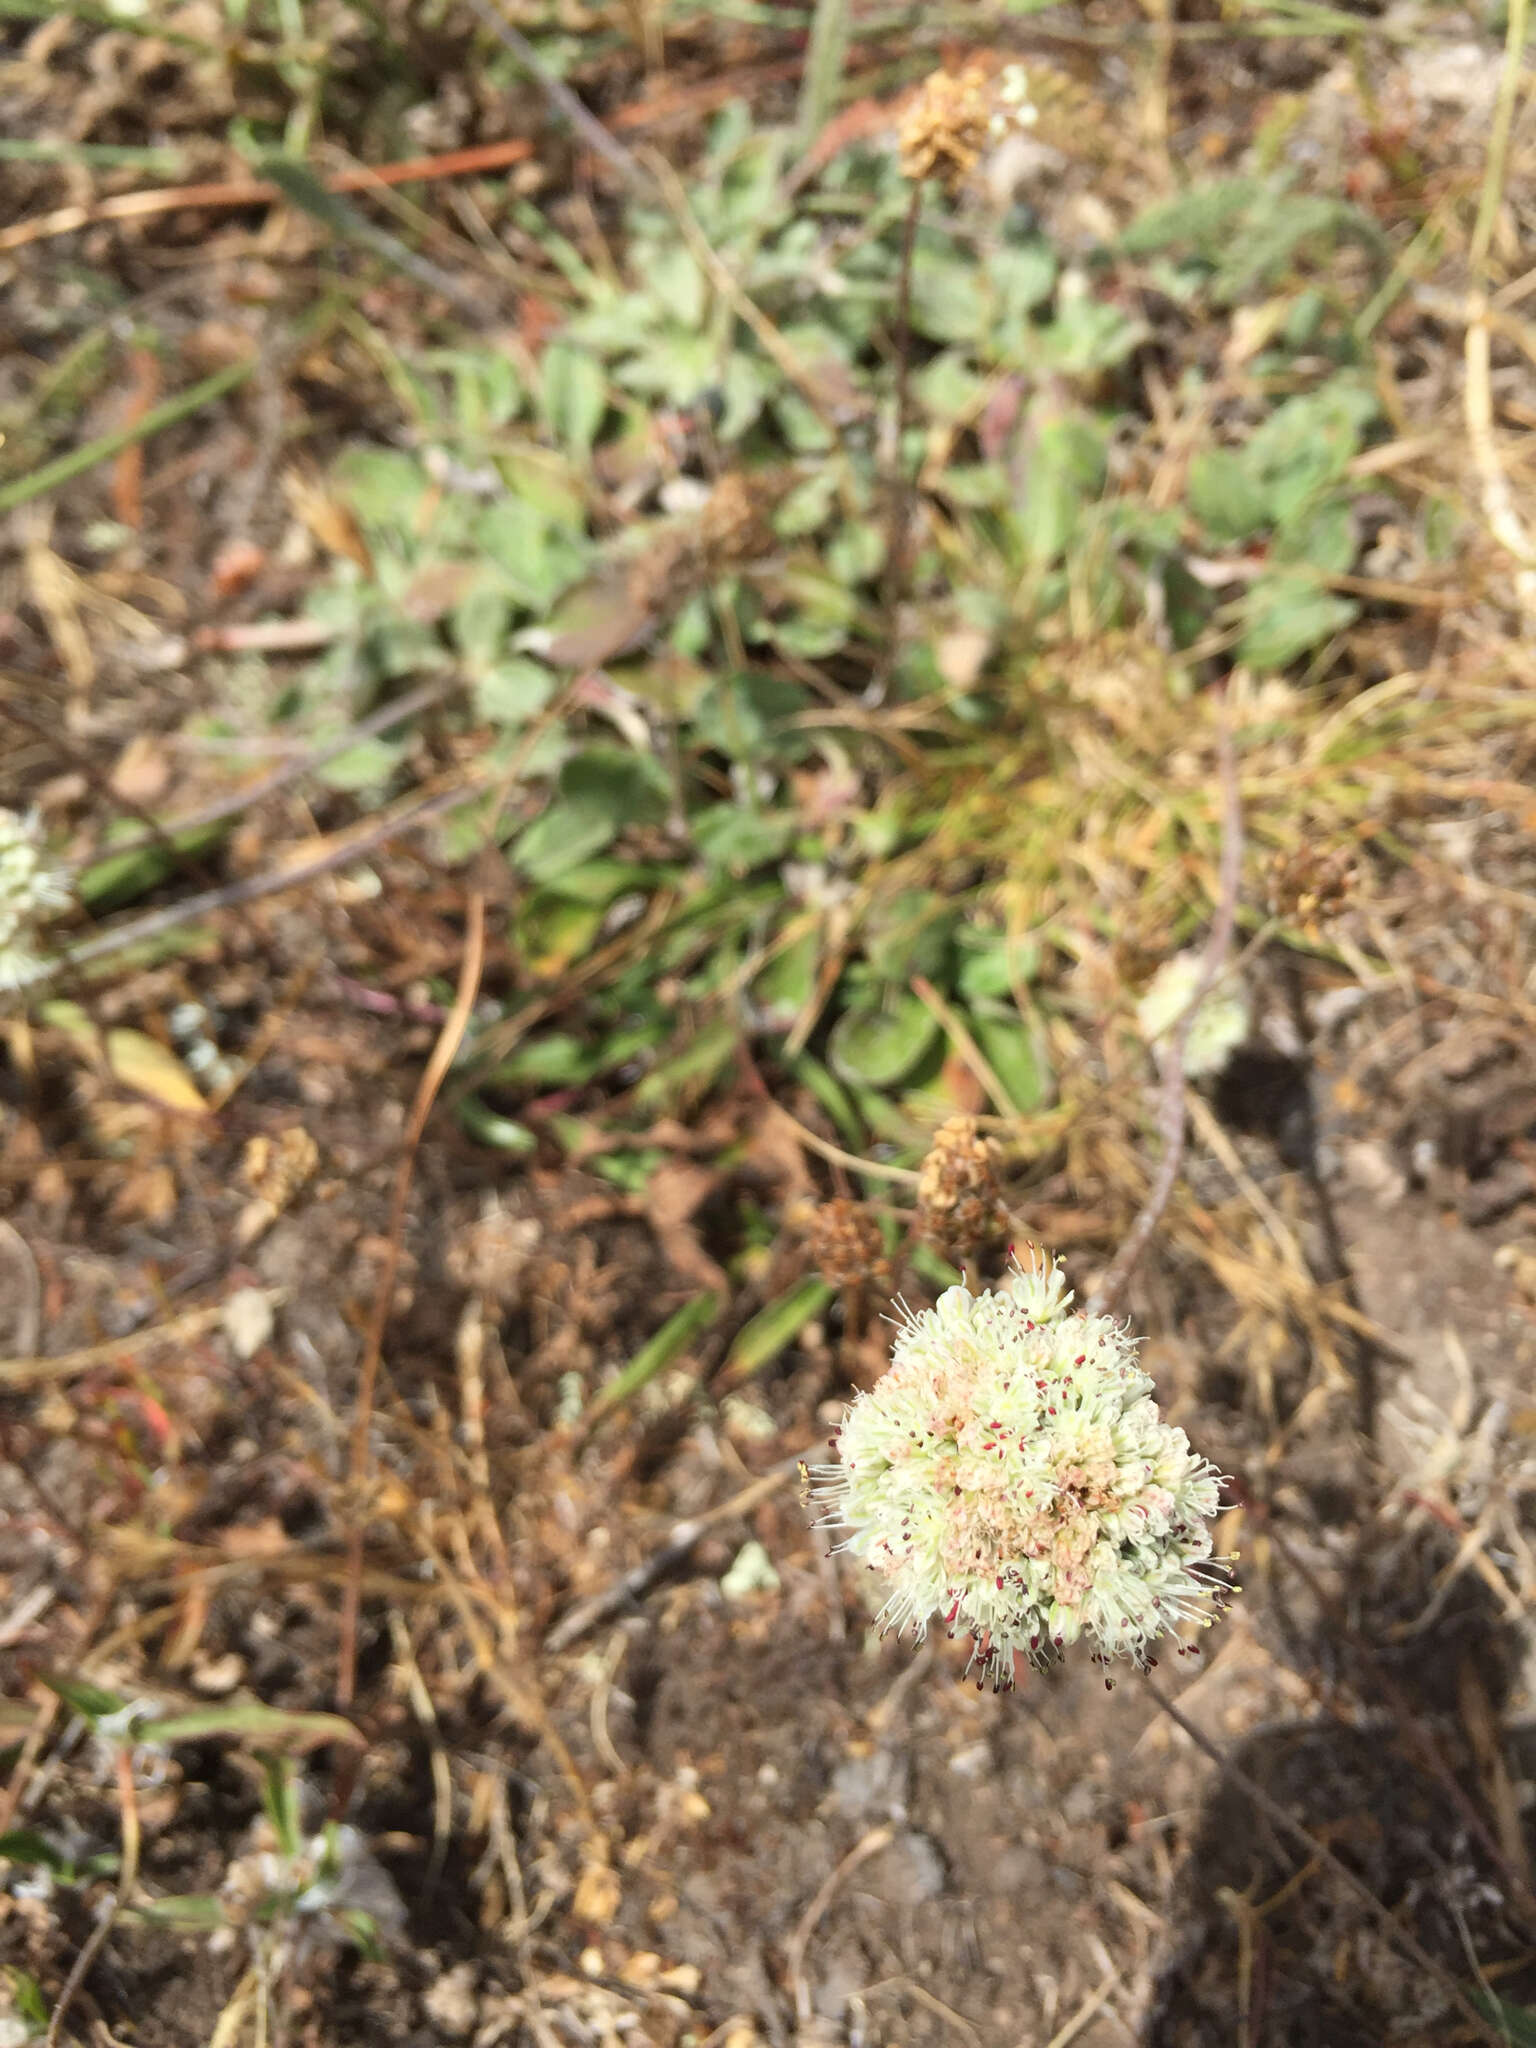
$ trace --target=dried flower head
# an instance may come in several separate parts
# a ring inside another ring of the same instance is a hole
[[[985,151],[1011,131],[1032,126],[1038,115],[1029,100],[1027,79],[1021,66],[1009,65],[994,76],[981,64],[971,63],[958,72],[937,70],[917,89],[902,118],[897,137],[901,174],[914,184],[936,177],[954,197],[976,166]]]
[[[32,948],[37,929],[50,912],[65,907],[71,899],[65,875],[46,859],[37,816],[0,808],[0,991],[21,989],[37,978],[43,967]]]
[[[949,1257],[964,1262],[1007,1235],[1009,1217],[997,1180],[999,1154],[996,1143],[980,1134],[975,1117],[957,1116],[946,1120],[936,1131],[919,1175],[917,1202],[919,1226],[924,1236]]]
[[[293,1123],[274,1136],[259,1132],[248,1140],[241,1162],[242,1175],[256,1197],[269,1205],[275,1215],[286,1209],[314,1176],[321,1160],[316,1141],[302,1125]]]
[[[1205,995],[1194,1014],[1184,1047],[1183,1072],[1192,1079],[1220,1072],[1250,1031],[1250,1013],[1245,991],[1236,979],[1227,979]],[[1161,1060],[1180,1021],[1197,993],[1202,971],[1201,954],[1188,950],[1165,961],[1141,999],[1137,1014],[1142,1033]]]
[[[1273,914],[1313,930],[1338,916],[1347,906],[1358,883],[1359,868],[1353,850],[1345,845],[1323,850],[1305,845],[1275,854],[1269,870],[1269,902]]]
[[[878,1221],[862,1204],[840,1197],[814,1207],[808,1215],[805,1225],[809,1254],[824,1279],[833,1286],[846,1289],[868,1286],[889,1287],[892,1277],[891,1263]]]
[[[1183,1430],[1162,1421],[1132,1341],[1111,1318],[1074,1313],[1059,1266],[1031,1246],[1000,1292],[949,1288],[930,1311],[903,1313],[888,1372],[848,1408],[834,1442],[838,1461],[812,1470],[809,1490],[825,1524],[846,1531],[840,1545],[881,1581],[880,1629],[925,1633],[930,1615],[939,1613],[950,1634],[970,1632],[974,1655],[997,1690],[1013,1685],[1017,1658],[1043,1667],[1081,1637],[1104,1663],[1123,1655],[1144,1668],[1155,1639],[1187,1620],[1207,1626],[1228,1587],[1213,1557],[1209,1523],[1217,1508],[1221,1475],[1192,1449]]]

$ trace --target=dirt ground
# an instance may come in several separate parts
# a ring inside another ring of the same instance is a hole
[[[1413,616],[1383,659],[1467,737],[1463,779],[1352,932],[1394,968],[1355,987],[1333,959],[1262,967],[1250,1046],[1201,1099],[1177,1221],[1138,1272],[1126,1302],[1165,1410],[1231,1478],[1219,1547],[1241,1550],[1243,1595],[1198,1652],[1106,1682],[1085,1660],[996,1698],[965,1676],[967,1645],[874,1640],[859,1589],[800,1506],[795,1471],[882,1362],[881,1326],[835,1301],[762,1371],[729,1388],[678,1363],[607,1420],[589,1404],[677,1307],[748,1261],[731,1329],[808,1269],[793,1207],[845,1185],[773,1117],[773,1092],[826,1146],[836,1135],[811,1099],[743,1041],[718,1088],[638,1135],[665,1160],[637,1195],[552,1142],[514,1160],[474,1142],[454,1118],[451,1076],[418,1146],[398,1246],[391,1219],[403,1139],[464,951],[463,878],[398,846],[295,891],[209,916],[183,953],[55,991],[114,1027],[225,1061],[213,1111],[189,1116],[131,1084],[63,1012],[8,1016],[0,1076],[0,1694],[12,1709],[0,1813],[87,1858],[118,1851],[124,1810],[111,1760],[46,1689],[46,1672],[189,1708],[253,1698],[294,1714],[343,1707],[364,1740],[311,1745],[298,1768],[306,1822],[353,1829],[346,1898],[380,1928],[373,1954],[319,1914],[263,1976],[253,1933],[122,1916],[73,1987],[63,2037],[101,2048],[299,2047],[752,2048],[1373,2047],[1477,2040],[1464,1999],[1536,2005],[1536,1651],[1529,1495],[1536,1484],[1536,1054],[1532,1047],[1532,728],[1512,718],[1488,741],[1459,692],[1487,655]],[[0,587],[0,667],[15,708],[0,801],[39,801],[79,830],[145,735],[198,787],[176,738],[209,703],[196,634],[274,608],[286,567],[245,603],[206,597],[221,545],[280,532],[274,411],[317,367],[272,343],[311,287],[305,223],[219,225],[121,244],[102,226],[11,273],[6,327],[36,353],[82,330],[105,261],[203,371],[229,360],[232,329],[264,336],[253,404],[159,437],[130,568],[68,598],[37,563],[81,559],[106,486],[81,480],[13,538]],[[262,1846],[262,1777],[249,1746],[209,1735],[135,1766],[145,1896],[224,1895]],[[55,2006],[99,1919],[110,1878],[46,1879],[13,1863],[0,1891],[0,1965]],[[1109,1257],[1098,1152],[1074,1137],[1010,1164],[1014,1226],[1059,1246],[1084,1296]],[[1191,136],[1249,129],[1255,103],[1327,75],[1316,50],[1250,52],[1215,84],[1190,66],[1175,102]],[[294,796],[178,878],[185,890],[254,872],[274,845],[346,822],[344,802]],[[390,1283],[367,1501],[349,1492],[351,1438],[371,1317]],[[214,119],[192,72],[139,79],[120,53],[96,80],[108,110],[175,84],[193,145]],[[69,719],[38,722],[38,682],[83,615],[90,651]],[[341,375],[304,389],[326,444],[376,425]],[[339,1700],[350,1531],[366,1526],[355,1688]],[[1386,1921],[1267,1816],[1256,1785],[1365,1882]],[[484,989],[516,993],[506,901],[492,900]],[[68,202],[61,179],[30,165],[7,179],[18,217]],[[412,319],[409,290],[393,277],[368,302],[381,332]],[[423,781],[474,742],[434,733],[419,744]],[[1229,1763],[1221,1772],[1162,1709],[1162,1689]],[[96,391],[80,432],[108,424],[120,392]],[[1497,687],[1530,692],[1514,654]],[[1380,821],[1409,832],[1408,798]]]

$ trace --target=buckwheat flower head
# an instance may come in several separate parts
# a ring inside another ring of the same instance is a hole
[[[31,948],[36,929],[51,911],[65,907],[71,898],[66,878],[45,857],[37,818],[0,807],[0,991],[23,988],[41,972],[41,964]]]
[[[1184,1048],[1183,1071],[1191,1079],[1219,1073],[1248,1034],[1251,1022],[1247,999],[1240,982],[1219,983],[1203,998],[1195,1012]],[[1199,952],[1186,951],[1165,960],[1142,997],[1137,1012],[1139,1027],[1161,1061],[1178,1022],[1196,993],[1203,964]]]
[[[809,1492],[825,1524],[845,1532],[838,1546],[876,1575],[882,1599],[876,1626],[922,1637],[936,1612],[949,1632],[973,1636],[972,1660],[999,1690],[1012,1687],[1018,1658],[1043,1668],[1081,1638],[1104,1664],[1122,1655],[1144,1668],[1153,1642],[1185,1621],[1208,1625],[1230,1587],[1212,1553],[1210,1527],[1222,1478],[1159,1413],[1132,1339],[1111,1318],[1075,1313],[1059,1266],[1031,1247],[999,1291],[946,1290],[932,1310],[903,1313],[888,1372],[847,1409],[834,1442],[838,1461],[812,1469]]]

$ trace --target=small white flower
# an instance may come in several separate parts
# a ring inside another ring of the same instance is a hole
[[[1000,1292],[949,1288],[930,1311],[904,1313],[887,1373],[847,1409],[835,1442],[839,1461],[811,1471],[811,1496],[826,1524],[846,1531],[839,1546],[877,1575],[883,1597],[876,1626],[923,1635],[935,1611],[952,1635],[967,1631],[974,1639],[973,1659],[1001,1690],[1013,1685],[1017,1658],[1042,1667],[1084,1637],[1102,1663],[1123,1655],[1144,1667],[1154,1641],[1186,1620],[1207,1626],[1229,1588],[1213,1557],[1209,1523],[1217,1509],[1221,1475],[1193,1451],[1183,1430],[1162,1421],[1131,1339],[1111,1318],[1074,1313],[1058,1266],[1032,1248]]]
[[[1218,981],[1195,1012],[1184,1048],[1183,1071],[1192,1080],[1220,1072],[1249,1033],[1250,1015],[1246,994],[1238,980]],[[1201,954],[1188,950],[1165,960],[1141,999],[1137,1013],[1139,1027],[1161,1062],[1179,1021],[1196,994],[1202,967]]]
[[[36,816],[0,808],[0,992],[25,988],[46,970],[32,948],[37,929],[50,913],[67,906],[71,891],[62,871],[49,862],[43,850],[40,826]]]
[[[988,126],[993,139],[1000,139],[1009,132],[1033,127],[1039,119],[1038,109],[1030,102],[1027,74],[1022,64],[1012,63],[1002,68],[995,93],[997,105]]]

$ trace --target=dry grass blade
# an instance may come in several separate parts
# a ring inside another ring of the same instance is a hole
[[[341,1620],[336,1699],[343,1709],[351,1704],[355,1688],[358,1621],[361,1601],[364,1530],[362,1497],[368,1474],[372,1414],[383,1340],[392,1304],[416,1152],[431,1108],[461,1043],[478,990],[485,952],[485,900],[476,892],[469,899],[464,953],[456,997],[420,1082],[406,1130],[396,1180],[388,1236],[388,1247],[381,1271],[360,1374],[350,1460],[353,1522],[349,1535]]]
[[[1104,1314],[1114,1307],[1159,1223],[1173,1191],[1182,1161],[1186,1131],[1184,1053],[1198,1012],[1219,975],[1235,930],[1243,844],[1242,815],[1231,729],[1224,722],[1220,734],[1220,764],[1223,792],[1223,819],[1217,907],[1193,995],[1172,1032],[1166,1051],[1159,1124],[1163,1147],[1158,1169],[1142,1208],[1089,1305],[1089,1314]]]

